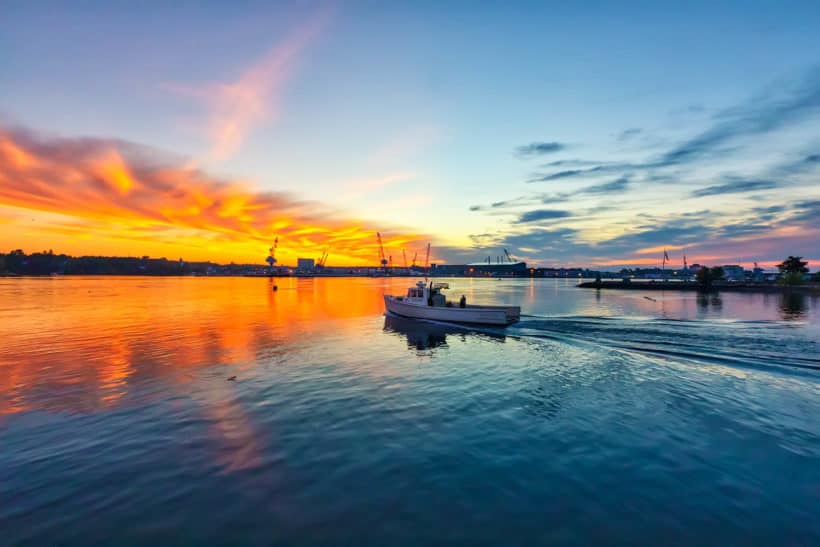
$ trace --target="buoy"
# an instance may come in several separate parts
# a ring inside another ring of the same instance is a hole
[[[230,377],[226,380],[231,381],[235,381],[237,377],[237,375],[236,377],[235,375]]]
[[[279,290],[278,289],[278,286],[277,285],[273,285],[273,286],[272,290],[275,291]]]

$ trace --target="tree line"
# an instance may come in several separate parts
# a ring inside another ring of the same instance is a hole
[[[803,260],[803,257],[797,256],[790,256],[777,265],[777,267],[781,275],[781,282],[786,285],[798,285],[803,283],[808,278],[807,274],[809,273],[808,262]],[[696,282],[705,288],[711,287],[714,282],[721,280],[724,276],[724,270],[721,266],[711,267],[703,266],[696,272]],[[820,281],[820,271],[813,275],[811,280],[816,281]]]
[[[51,250],[27,254],[18,249],[6,254],[0,253],[0,274],[31,275],[71,274],[78,275],[177,275],[206,274],[210,268],[219,268],[217,264],[206,262],[192,263],[179,260],[169,260],[165,258],[85,256],[75,257],[64,254],[56,254]]]

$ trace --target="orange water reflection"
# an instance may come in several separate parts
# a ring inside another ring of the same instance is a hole
[[[339,332],[352,327],[348,319],[384,313],[381,295],[388,286],[407,283],[397,280],[341,279],[193,278],[159,278],[67,277],[50,279],[0,279],[0,329],[5,346],[0,356],[0,416],[38,408],[53,411],[90,412],[116,404],[134,384],[159,377],[170,382],[187,383],[193,378],[192,369],[215,365],[231,365],[235,373],[254,366],[260,352],[272,353],[329,328]],[[277,283],[279,291],[271,291],[272,283]]]
[[[355,344],[381,329],[357,319],[383,315],[383,293],[403,293],[411,280],[404,278],[283,278],[273,281],[266,278],[61,277],[40,279],[0,279],[0,417],[32,410],[87,413],[117,406],[140,386],[149,390],[158,381],[184,394],[192,391],[185,386],[202,377],[199,370],[219,376],[220,386],[198,386],[215,416],[228,416],[237,411],[213,406],[231,404],[231,386],[225,379],[268,363],[283,361],[295,350],[323,351],[317,337],[332,333]],[[819,303],[817,297],[730,293],[701,296],[689,292],[587,291],[573,288],[577,280],[491,280],[453,279],[451,297],[465,294],[470,302],[520,304],[526,314],[546,316],[586,315],[667,317],[694,320],[726,318],[815,321]],[[415,348],[434,351],[437,338],[417,340],[417,331],[407,333],[407,343]],[[241,418],[228,423],[238,431]],[[280,290],[270,290],[275,282]],[[209,367],[229,367],[226,371]]]

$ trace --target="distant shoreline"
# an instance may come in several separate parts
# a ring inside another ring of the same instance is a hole
[[[629,281],[605,279],[599,282],[590,280],[579,283],[575,286],[582,289],[626,290],[637,291],[734,292],[779,294],[788,292],[816,295],[820,295],[820,283],[807,283],[799,285],[782,285],[771,283],[737,283],[717,282],[705,291],[699,283],[649,280]],[[9,273],[0,273],[0,278],[50,279],[66,277],[101,277],[114,278],[137,277],[147,278],[156,277],[172,277],[223,278],[227,277],[246,278],[304,278],[308,279],[323,278],[371,278],[375,279],[394,278],[413,280],[419,280],[424,276],[412,275],[371,275],[362,273],[342,274],[312,274],[306,273],[292,274],[215,274],[211,275],[195,274],[151,274],[147,273],[101,274],[73,274],[25,275]],[[561,280],[569,281],[573,278],[561,277],[551,277],[507,276],[497,277],[475,276],[431,276],[435,278],[461,279],[512,280],[520,279]]]
[[[799,292],[810,294],[820,294],[820,284],[814,283],[809,283],[798,285],[788,285],[753,283],[716,283],[706,290],[699,283],[685,282],[641,281],[635,282],[614,281],[602,280],[601,282],[591,281],[583,282],[577,285],[579,288],[592,289],[642,290],[647,291],[689,291],[769,293]]]

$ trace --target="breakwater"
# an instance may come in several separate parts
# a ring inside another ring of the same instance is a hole
[[[706,287],[698,283],[692,282],[666,281],[640,281],[636,282],[620,280],[602,280],[600,281],[587,281],[576,285],[580,288],[605,289],[638,290],[671,291],[722,291],[776,293],[791,292],[798,292],[810,294],[820,294],[820,284],[784,285],[769,283],[732,283],[728,282],[714,283],[710,286]]]

